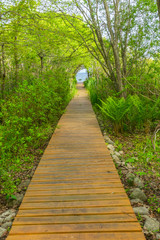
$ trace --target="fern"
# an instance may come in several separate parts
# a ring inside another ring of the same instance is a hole
[[[130,107],[130,111],[128,112],[126,117],[126,121],[130,127],[130,128],[132,131],[134,127],[135,129],[135,125],[137,126],[141,126],[143,122],[144,108],[144,106],[141,100],[138,95],[132,95],[134,96],[129,95],[127,99],[127,101]]]
[[[106,102],[105,102],[101,100],[102,106],[98,105],[104,115],[105,116],[113,123],[114,127],[115,133],[118,134],[118,132],[122,132],[123,130],[123,122],[124,118],[129,110],[130,108],[130,107],[124,98],[120,98],[120,99],[112,97],[108,97],[110,98],[107,98]]]
[[[145,129],[146,133],[150,131],[150,129],[151,123],[155,121],[160,119],[160,98],[159,98],[154,102],[148,99],[140,97],[139,96],[135,94],[136,95],[129,95],[125,100],[124,98],[108,97],[105,102],[101,100],[101,105],[98,105],[104,117],[105,118],[111,121],[114,127],[114,130],[116,134],[123,131],[124,129],[127,130],[133,131],[136,129],[141,129],[139,130]]]

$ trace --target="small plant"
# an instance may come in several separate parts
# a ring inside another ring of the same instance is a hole
[[[125,189],[126,193],[130,191],[130,189]]]
[[[156,195],[151,196],[153,197],[148,198],[148,203],[150,204],[150,208],[154,211],[157,211],[157,213],[160,213],[160,211],[159,204],[160,204],[158,199]]]
[[[139,171],[134,173],[138,174],[136,175],[142,176],[147,175],[147,173],[142,171]]]
[[[123,174],[121,169],[118,169],[118,173],[120,177],[120,180],[123,176]],[[117,164],[116,163],[116,165],[117,165]]]
[[[116,148],[117,151],[121,151],[123,146],[122,143],[121,143],[117,140],[115,140],[115,144]]]
[[[101,102],[102,106],[99,105],[99,107],[101,110],[103,115],[108,118],[112,123],[113,121],[114,130],[117,135],[119,132],[123,132],[123,130],[124,118],[128,111],[129,111],[129,107],[125,99],[123,98],[121,98],[109,97],[105,102],[101,100]]]
[[[132,157],[133,158],[128,158],[125,160],[125,164],[130,163],[135,163],[137,160],[136,159]]]
[[[142,222],[142,220],[143,220],[141,215],[138,213],[137,216],[138,221]]]
[[[143,221],[142,217],[138,212],[137,217],[139,224],[140,222],[141,227],[143,227]]]

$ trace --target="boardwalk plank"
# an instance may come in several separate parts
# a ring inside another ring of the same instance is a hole
[[[117,199],[108,200],[90,201],[80,201],[82,202],[77,201],[65,202],[67,201],[57,202],[46,202],[38,203],[40,202],[34,203],[28,203],[22,202],[20,209],[42,209],[59,208],[70,208],[75,207],[73,208],[80,207],[85,207],[83,208],[92,207],[98,207],[115,206],[129,206],[130,204],[129,200],[127,198],[122,200],[121,199],[115,200]]]
[[[85,208],[74,208],[66,209],[68,208],[62,209],[39,209],[23,210],[19,210],[17,217],[23,217],[46,216],[57,216],[62,215],[60,216],[69,215],[82,215],[91,214],[89,215],[98,214],[105,214],[103,215],[110,214],[133,214],[133,208],[132,210],[131,206],[122,206],[124,207],[114,206],[116,207],[111,207]]]
[[[126,222],[136,222],[137,220],[134,214],[125,214],[105,215],[101,215],[95,214],[97,215],[83,215],[73,216],[75,215],[67,216],[52,216],[54,217],[49,216],[37,217],[33,216],[32,218],[28,217],[17,217],[14,222],[14,226],[17,225],[26,225],[45,224],[55,224],[72,223],[73,224],[78,223],[76,224],[83,223],[99,223]]]
[[[23,234],[28,233],[33,234],[40,233],[38,234],[50,233],[48,234],[55,233],[72,233],[76,232],[80,233],[91,232],[129,232],[140,232],[141,228],[138,222],[121,222],[119,223],[116,222],[112,223],[89,223],[69,224],[65,223],[61,224],[53,224],[25,225],[15,225],[14,223],[12,230],[12,235],[17,234]]]
[[[45,240],[43,239],[50,240],[91,240],[143,240],[144,238],[143,234],[140,232],[126,232],[120,233],[122,232],[116,233],[103,233],[97,232],[99,233],[73,233],[67,234],[69,233],[61,234],[48,234],[46,233],[44,237],[44,234],[40,234],[36,235],[37,234],[31,235],[23,235],[19,236],[17,235],[13,235],[8,237],[8,240]]]
[[[26,193],[25,198],[29,197],[30,196],[35,196],[39,195],[44,196],[42,195],[47,196],[48,194],[51,195],[57,196],[64,195],[76,195],[74,194],[80,195],[78,194],[85,195],[85,197],[87,193],[87,195],[96,194],[108,194],[110,197],[109,193],[115,193],[115,189],[121,191],[122,188],[123,192],[119,195],[127,197],[126,196],[126,194],[124,194],[124,190],[121,185],[122,184],[117,184],[114,186],[110,186],[114,184],[108,184],[110,188],[111,187],[112,187],[111,191],[109,191],[111,190],[106,188],[98,189],[92,189],[94,188],[89,189],[85,189],[83,185],[80,186],[83,187],[78,190],[79,189],[68,189],[64,188],[64,190],[63,190],[59,188],[52,190],[47,189],[47,187],[46,186],[45,191],[42,189],[37,190],[39,191],[28,190]],[[108,195],[105,195],[105,199],[107,196]],[[113,188],[114,187],[114,189]]]
[[[66,202],[71,201],[88,201],[99,200],[103,200],[105,199],[110,200],[121,199],[121,200],[126,198],[126,195],[116,194],[99,194],[85,195],[77,194],[75,195],[68,195],[54,196],[48,195],[50,196],[43,195],[31,197],[25,197],[23,203],[29,203],[51,202],[57,202],[62,201]]]

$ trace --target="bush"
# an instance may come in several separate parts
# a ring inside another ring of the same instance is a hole
[[[120,99],[113,97],[109,97],[105,102],[101,101],[102,105],[101,107],[99,104],[99,106],[101,110],[103,115],[109,119],[113,124],[114,128],[114,130],[116,134],[123,131],[124,118],[129,110],[130,107],[127,102],[124,98],[120,98]]]
[[[90,99],[92,104],[95,105],[98,101],[98,95],[97,88],[96,79],[94,78],[89,78],[91,79],[87,79],[84,83],[84,85],[89,91]]]
[[[1,147],[0,152],[0,173],[1,177],[0,182],[2,187],[0,191],[4,194],[11,194],[16,190],[17,177],[17,173],[32,167],[35,150],[43,146],[55,127],[59,118],[70,99],[70,88],[68,76],[64,75],[64,71],[58,71],[53,74],[47,73],[43,80],[41,79],[35,79],[30,84],[26,81],[19,85],[14,94],[1,104],[1,115],[2,125],[0,131],[0,143]]]
[[[150,124],[155,121],[160,119],[160,99],[159,97],[156,101],[148,100],[150,99],[145,99],[136,95],[129,95],[126,99],[122,98],[110,97],[105,100],[106,101],[101,101],[101,105],[98,105],[101,110],[104,117],[105,118],[109,120],[113,123],[114,130],[116,134],[120,132],[123,132],[123,130],[129,131],[133,131],[137,129],[142,130],[142,129],[146,129],[146,134],[150,130],[146,128],[150,128]]]

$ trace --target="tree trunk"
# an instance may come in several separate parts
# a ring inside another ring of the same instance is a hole
[[[18,64],[18,60],[17,47],[17,37],[15,37],[14,41],[15,39],[14,44],[14,55],[15,69],[15,80],[14,83],[15,81],[14,87],[16,87],[18,82],[18,68],[19,68]]]
[[[43,63],[43,56],[40,56],[41,66],[41,76],[43,72],[43,66],[44,68]]]
[[[159,29],[160,27],[160,0],[157,0],[158,13],[159,19]]]
[[[100,28],[98,20],[98,13],[97,11],[95,15],[95,13],[90,0],[88,0],[88,3],[91,17],[92,21],[95,31],[98,41],[101,47],[100,52],[104,60],[109,73],[110,74],[108,74],[114,85],[114,87],[116,91],[120,91],[119,89],[119,85],[117,84],[117,80],[115,75],[116,75],[113,69],[109,56],[109,51],[108,49],[108,53],[104,44],[103,37]],[[108,22],[110,26],[111,39],[112,37],[113,39],[113,33],[111,29],[111,24],[109,18],[108,19]],[[109,17],[109,15],[107,15],[108,17]],[[96,44],[97,46],[99,45],[97,44]],[[95,41],[96,43],[96,38]]]
[[[5,67],[5,59],[4,46],[4,42],[2,45],[2,69],[1,73],[2,79],[1,86],[1,90],[2,100],[4,97],[5,83],[6,72]]]
[[[116,1],[115,8],[115,15],[114,32],[112,28],[112,27],[110,14],[108,5],[106,0],[102,0],[103,2],[104,7],[106,15],[106,18],[108,30],[110,34],[110,40],[113,52],[115,65],[116,69],[116,78],[117,88],[118,92],[121,92],[121,96],[125,96],[125,93],[122,91],[124,90],[122,78],[121,69],[121,64],[119,55],[118,40],[118,16],[119,12],[118,11],[118,7],[119,1]]]
[[[126,51],[124,52],[123,50],[122,55],[123,69],[123,77],[125,78],[127,74],[127,64]]]
[[[0,56],[0,83],[2,83],[2,73],[3,75],[2,70],[2,56]],[[2,87],[2,86],[1,85],[1,87]]]

